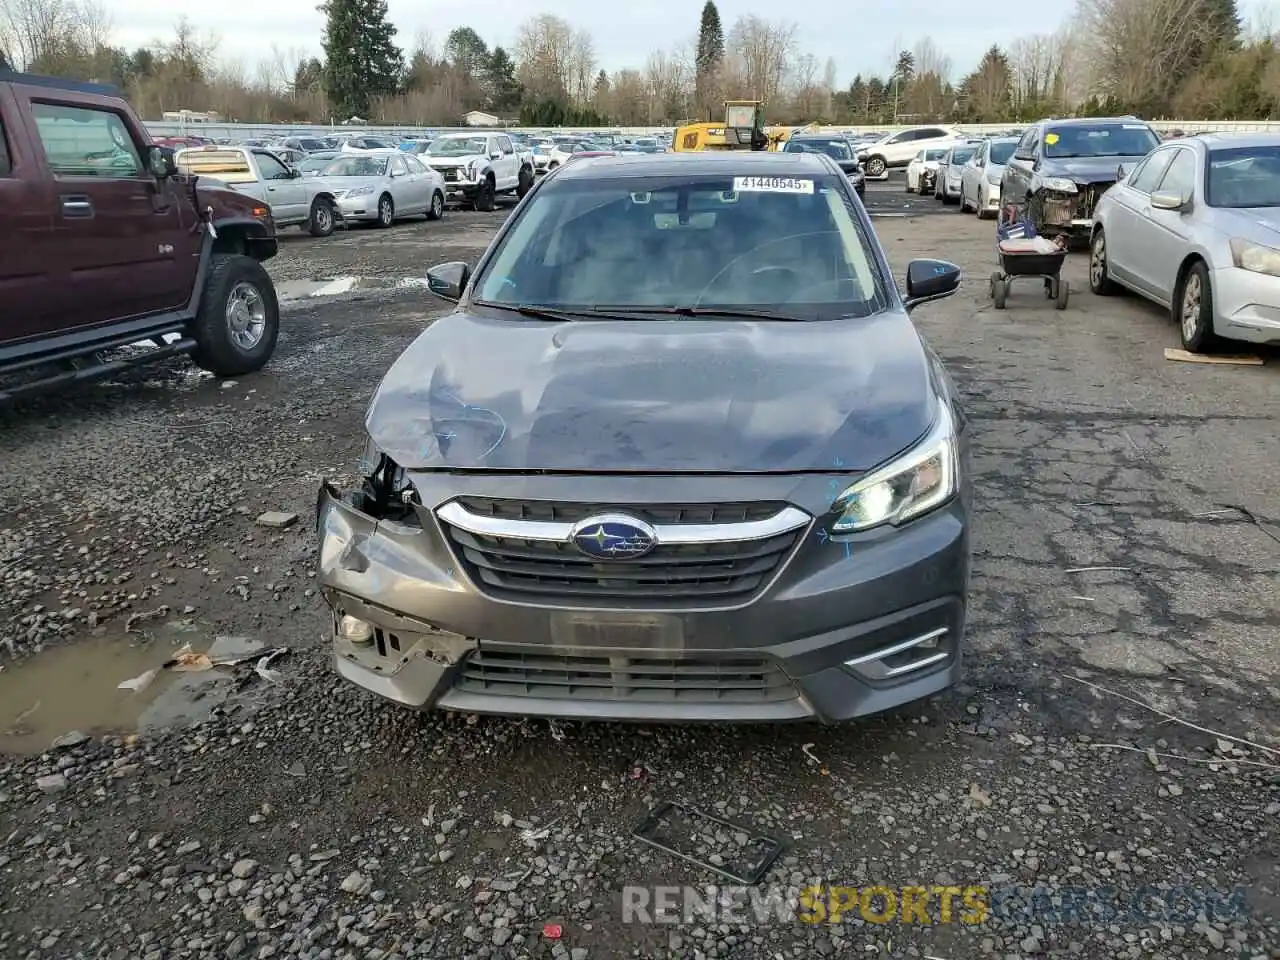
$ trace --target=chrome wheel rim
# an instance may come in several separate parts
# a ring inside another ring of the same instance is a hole
[[[433,216],[440,217],[443,212],[443,200],[438,193],[433,196],[431,208]]]
[[[385,198],[380,202],[379,209],[379,220],[385,224],[391,224],[393,215],[391,201]]]
[[[1095,289],[1100,288],[1105,278],[1106,264],[1105,240],[1103,235],[1099,234],[1094,241],[1091,253],[1090,264],[1090,279]]]
[[[322,205],[316,209],[315,220],[318,227],[321,231],[327,231],[331,223],[331,216],[328,206]]]
[[[1198,274],[1193,272],[1189,274],[1185,282],[1182,302],[1181,323],[1184,339],[1189,342],[1195,338],[1199,324],[1203,297],[1203,292],[1200,278]]]
[[[266,327],[266,309],[264,300],[255,286],[247,282],[240,282],[234,286],[228,297],[225,310],[226,321],[232,341],[242,350],[252,350],[262,341]]]

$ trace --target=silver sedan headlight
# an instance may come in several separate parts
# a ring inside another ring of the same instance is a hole
[[[1274,276],[1280,276],[1280,250],[1240,238],[1234,238],[1229,241],[1234,265],[1238,268],[1257,273]]]
[[[833,511],[840,515],[830,528],[833,534],[864,531],[887,523],[897,525],[927,513],[949,501],[959,489],[959,458],[953,416],[945,401],[939,400],[936,419],[928,434],[907,453],[856,482],[842,492],[833,505]]]

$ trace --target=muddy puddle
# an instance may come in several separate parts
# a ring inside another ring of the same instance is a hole
[[[285,302],[335,296],[364,291],[384,291],[402,289],[427,288],[427,278],[402,278],[341,276],[332,278],[318,279],[286,280],[276,283],[277,300]]]
[[[239,658],[264,650],[263,643],[237,637],[209,638],[175,623],[159,629],[149,643],[134,637],[97,637],[53,648],[0,670],[0,754],[34,754],[50,749],[58,738],[73,732],[89,735],[144,733],[200,721],[232,696],[237,686],[235,671],[253,670],[252,662],[238,667],[223,667],[187,672],[160,668],[186,645],[215,661]],[[140,690],[120,689],[119,684],[157,670],[154,678]]]

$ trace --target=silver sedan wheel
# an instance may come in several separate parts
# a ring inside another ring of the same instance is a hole
[[[1105,234],[1099,232],[1093,241],[1090,259],[1090,280],[1095,290],[1101,286],[1105,278],[1106,272],[1106,253]]]
[[[252,283],[240,282],[233,287],[226,302],[225,316],[231,338],[236,345],[246,351],[254,349],[262,340],[266,327],[266,306],[260,293]]]
[[[1202,308],[1203,292],[1199,275],[1194,271],[1187,275],[1182,296],[1181,325],[1184,341],[1190,343],[1195,339],[1199,327]]]

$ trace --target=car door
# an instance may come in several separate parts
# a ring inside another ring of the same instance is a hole
[[[184,223],[181,208],[169,183],[156,181],[142,161],[151,145],[135,141],[131,124],[113,104],[57,103],[55,94],[46,100],[31,102],[30,113],[53,185],[47,199],[52,220],[51,240],[62,265],[58,275],[69,320],[59,326],[90,326],[115,320],[178,309],[189,303],[196,266],[189,249],[191,223]]]
[[[1173,158],[1171,149],[1163,148],[1157,150],[1141,161],[1128,175],[1107,191],[1107,205],[1102,225],[1106,233],[1106,254],[1108,271],[1119,281],[1131,284],[1145,292],[1152,292],[1144,278],[1147,273],[1145,245],[1151,242],[1149,221],[1143,210],[1149,207],[1150,194],[1163,175]]]
[[[424,185],[421,178],[415,178],[410,171],[402,155],[398,154],[389,158],[388,165],[392,194],[396,210],[403,214],[418,213],[425,210],[427,202]]]
[[[1002,176],[1001,191],[1003,204],[1015,206],[1019,217],[1024,215],[1032,177],[1040,135],[1040,128],[1034,125],[1024,133],[1008,163]]]
[[[514,145],[508,135],[500,135],[496,138],[498,149],[502,155],[500,162],[502,166],[498,183],[499,189],[508,189],[517,185],[519,178],[519,157]]]
[[[59,251],[52,241],[51,184],[31,158],[13,152],[3,115],[12,104],[8,90],[0,87],[0,236],[3,253],[0,257],[0,345],[58,329],[64,325],[56,273],[61,269]]]
[[[1179,267],[1191,245],[1191,221],[1188,210],[1166,210],[1153,207],[1150,202],[1150,194],[1167,194],[1187,200],[1194,198],[1198,169],[1197,151],[1186,147],[1169,148],[1172,158],[1148,196],[1141,212],[1145,242],[1140,248],[1141,279],[1145,288],[1164,303],[1172,302]]]
[[[405,161],[411,172],[419,176],[424,186],[425,201],[429,210],[433,195],[437,190],[443,193],[445,189],[443,181],[439,174],[413,156],[407,156]]]
[[[297,222],[307,218],[307,189],[301,178],[294,178],[292,171],[275,155],[265,150],[254,150],[252,156],[265,189],[267,202],[277,222]]]

